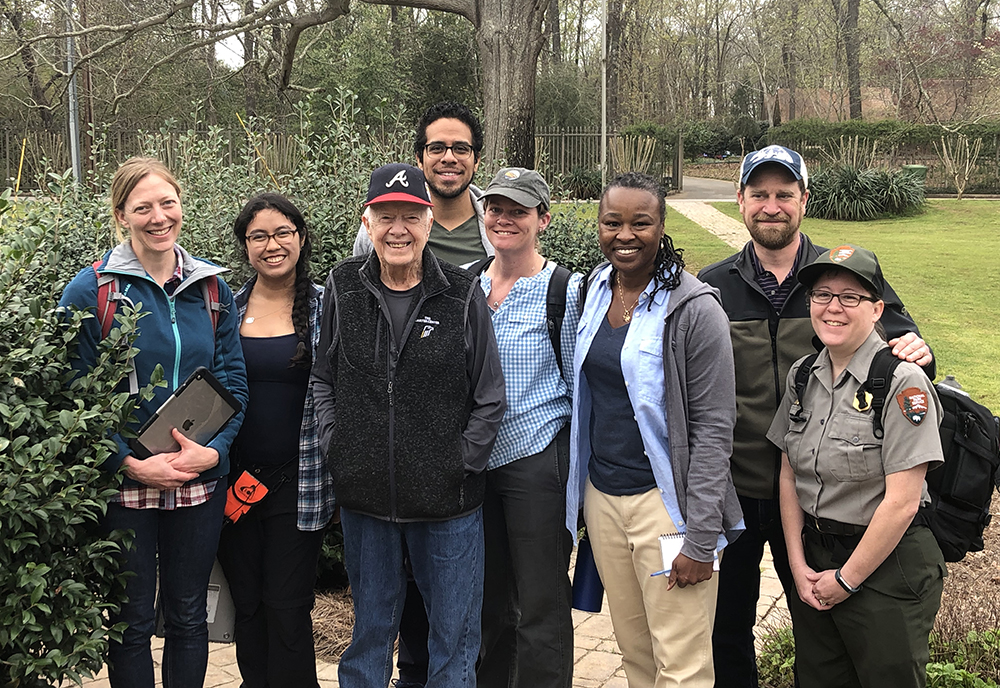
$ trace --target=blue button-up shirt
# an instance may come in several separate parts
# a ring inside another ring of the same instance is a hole
[[[539,453],[552,442],[558,432],[569,420],[571,413],[571,388],[560,372],[547,329],[546,300],[549,282],[555,267],[552,262],[548,262],[535,276],[519,278],[492,316],[506,387],[507,410],[499,430],[487,467],[493,470],[519,459]],[[577,273],[571,276],[567,289],[565,313],[561,333],[563,367],[568,378],[572,369],[579,312],[579,286],[583,276]],[[487,296],[491,290],[491,280],[484,271],[480,276],[481,286]]]
[[[664,320],[671,293],[662,289],[654,295],[651,309],[647,310],[653,285],[651,280],[640,296],[632,317],[622,350],[620,362],[628,394],[656,482],[668,514],[680,533],[687,532],[679,507],[670,460],[667,426],[663,364],[663,346]],[[593,403],[590,390],[582,366],[614,295],[610,281],[611,268],[609,264],[598,273],[589,289],[584,311],[579,324],[574,362],[574,398],[571,437],[571,456],[567,495],[567,527],[575,533],[591,453],[589,423]]]

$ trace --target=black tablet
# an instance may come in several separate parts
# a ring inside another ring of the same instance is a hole
[[[136,458],[143,459],[158,453],[179,451],[180,447],[171,434],[171,429],[176,428],[186,437],[203,446],[213,439],[242,408],[241,403],[204,367],[199,367],[185,380],[140,429],[136,438],[129,439],[128,443]]]

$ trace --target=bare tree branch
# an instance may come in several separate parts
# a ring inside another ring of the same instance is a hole
[[[366,3],[371,4],[407,7],[422,9],[445,11],[463,16],[475,25],[479,27],[479,14],[476,0],[361,0]]]
[[[285,41],[279,82],[282,89],[289,87],[296,51],[301,34],[307,28],[328,23],[345,14],[349,11],[349,0],[326,0],[325,5],[321,11],[297,16],[290,21],[290,28]]]

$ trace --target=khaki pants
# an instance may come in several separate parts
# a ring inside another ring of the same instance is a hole
[[[667,576],[649,576],[662,568],[658,536],[677,532],[656,488],[640,495],[609,496],[594,488],[588,479],[585,490],[584,513],[597,567],[606,589],[612,621],[630,688],[713,688],[714,678],[711,640],[718,586],[718,575],[692,587],[667,589]]]

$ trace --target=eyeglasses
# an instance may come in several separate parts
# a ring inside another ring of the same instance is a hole
[[[271,234],[262,231],[258,232],[254,232],[246,235],[246,242],[254,246],[261,247],[266,246],[270,239],[274,238],[279,244],[285,244],[290,242],[294,236],[298,233],[298,229],[283,228]]]
[[[854,308],[859,306],[862,301],[869,301],[875,303],[881,299],[852,293],[846,293],[836,294],[826,291],[817,291],[809,290],[808,295],[811,302],[818,305],[826,305],[831,303],[834,297],[838,299],[841,305],[846,308]]]
[[[433,157],[443,157],[449,149],[456,159],[468,159],[474,152],[472,146],[465,142],[458,142],[451,145],[447,145],[441,142],[431,142],[424,146],[425,153]]]

